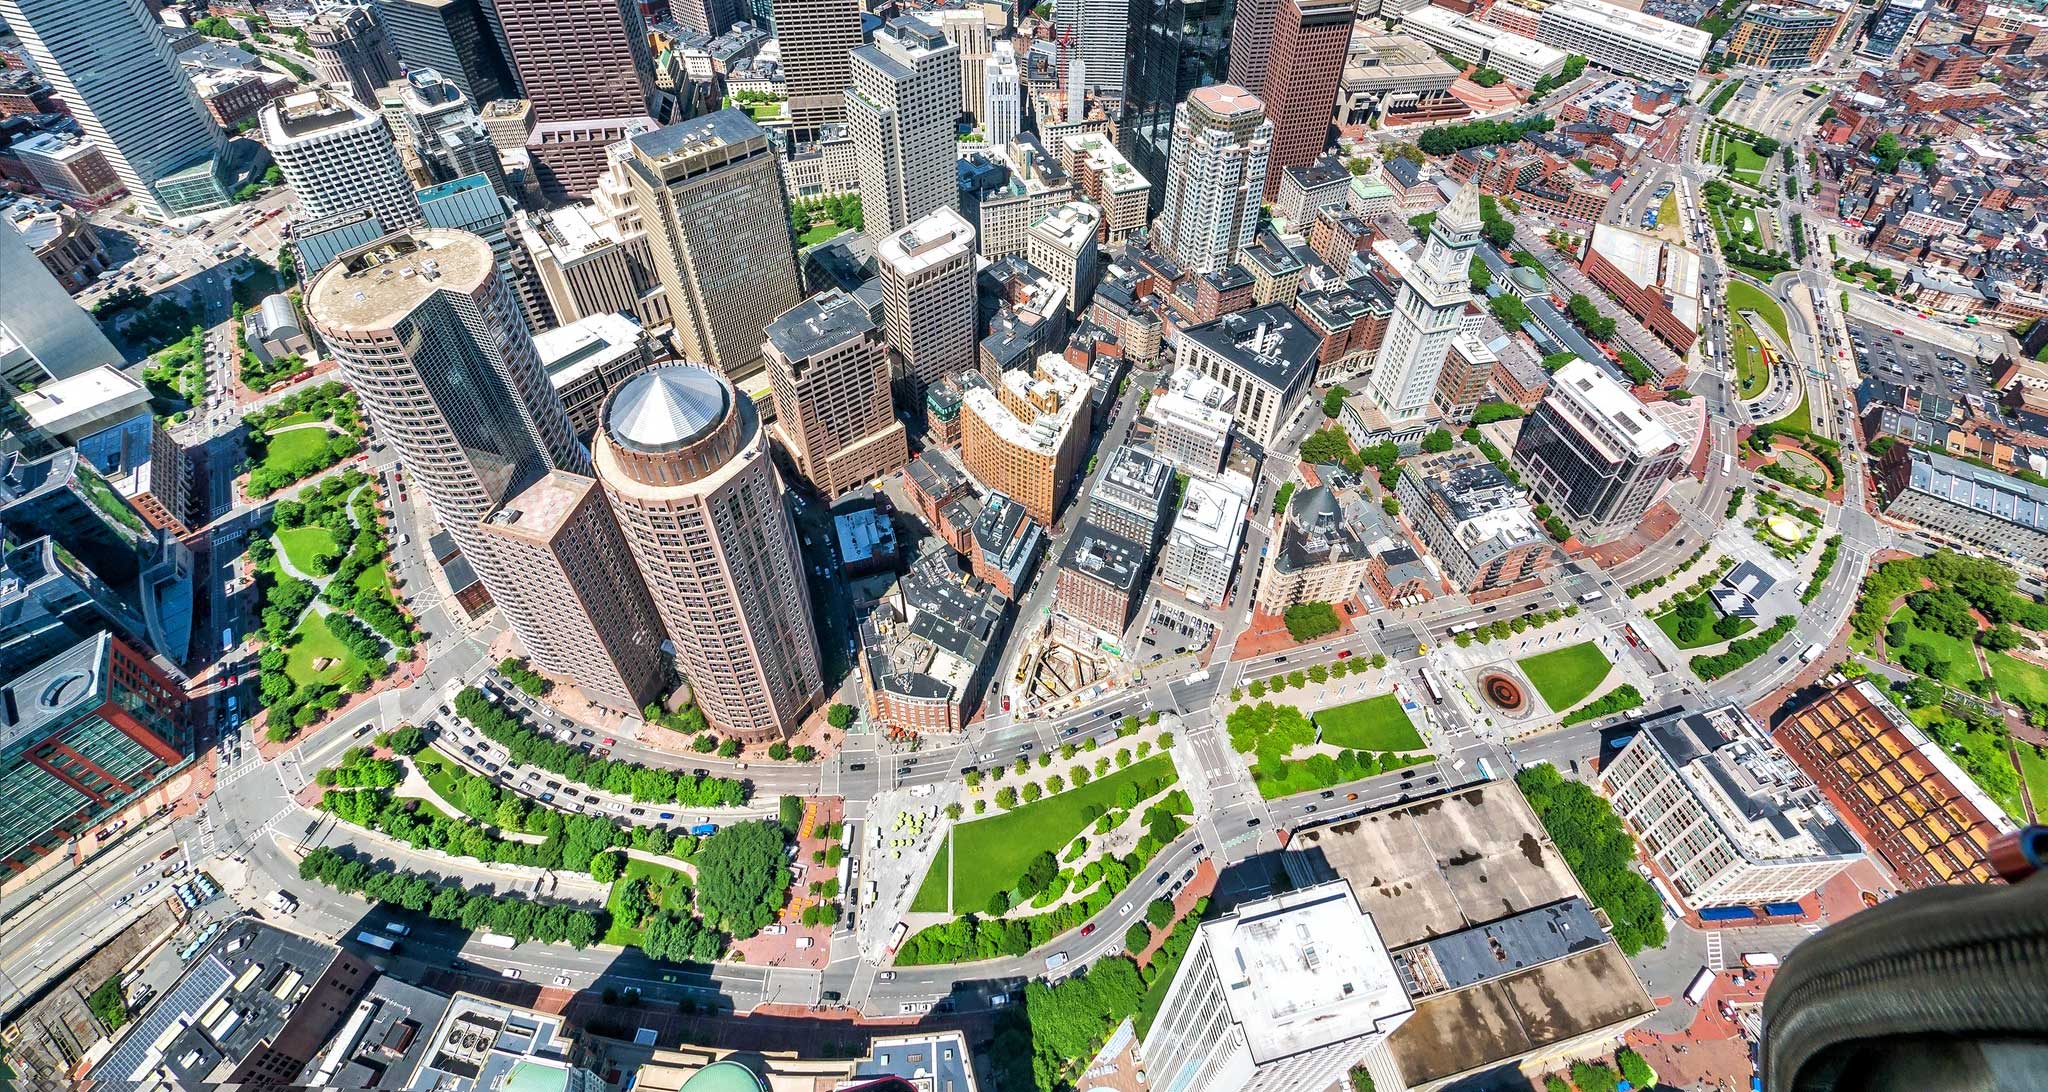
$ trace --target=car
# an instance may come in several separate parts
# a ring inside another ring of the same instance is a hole
[[[140,876],[150,871],[155,862],[146,860],[140,863],[134,871],[134,875]]]
[[[1334,790],[1324,790],[1319,795],[1321,799],[1332,799],[1334,796]]]
[[[877,980],[881,982],[893,982],[896,978],[896,972],[892,971],[882,971],[877,976]]]
[[[660,820],[669,821],[675,819],[675,814],[671,812],[662,812],[657,815]]]
[[[549,792],[544,792],[540,794],[539,799],[544,803],[552,802],[555,798],[553,793]]]
[[[501,976],[507,979],[517,980],[521,978],[521,973],[517,968],[506,967],[501,970]]]
[[[1317,804],[1307,804],[1304,809],[1306,813],[1314,813],[1319,810]]]
[[[585,737],[591,737],[595,734],[592,729],[585,727],[580,730],[580,734]]]
[[[1121,905],[1118,912],[1120,916],[1129,916],[1133,911],[1133,904],[1127,902]]]
[[[152,879],[136,891],[137,896],[146,894],[161,885],[161,879]]]
[[[1095,923],[1091,922],[1083,926],[1078,936],[1085,938],[1095,933],[1097,927]]]
[[[602,746],[607,748],[614,747],[617,742],[615,738],[607,737],[602,740]]]
[[[1194,877],[1195,870],[1192,866],[1185,870],[1180,878],[1180,883],[1185,883],[1189,881]]]
[[[849,770],[855,772],[864,771],[868,768],[866,763],[854,763],[849,765]]]
[[[571,980],[569,976],[565,975],[555,975],[552,980],[552,984],[557,987],[567,987],[571,985]]]
[[[765,935],[778,936],[783,935],[787,933],[787,926],[776,924],[772,924],[763,927],[760,932]]]

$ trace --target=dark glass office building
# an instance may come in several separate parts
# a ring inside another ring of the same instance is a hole
[[[1151,182],[1152,213],[1156,214],[1165,195],[1174,110],[1193,89],[1226,80],[1227,52],[1235,0],[1132,0],[1128,68],[1120,130],[1126,156]]]

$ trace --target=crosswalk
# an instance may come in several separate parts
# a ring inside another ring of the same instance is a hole
[[[1718,931],[1709,931],[1707,935],[1705,964],[1708,970],[1717,973],[1725,969],[1725,945],[1723,935]]]

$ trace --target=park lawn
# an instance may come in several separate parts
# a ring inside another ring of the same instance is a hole
[[[279,433],[272,433],[267,443],[263,465],[281,470],[287,466],[299,465],[312,458],[325,449],[332,434],[324,428],[301,428]]]
[[[318,682],[332,683],[340,679],[352,669],[360,667],[360,661],[332,634],[316,611],[309,610],[298,625],[287,654],[286,672],[291,679],[303,686]],[[333,663],[318,672],[314,668],[315,661],[323,658],[333,659]]]
[[[357,577],[356,586],[359,590],[390,590],[391,584],[387,563],[379,562],[366,569]]]
[[[1746,400],[1756,398],[1764,393],[1769,384],[1769,369],[1764,363],[1762,348],[1757,336],[1747,323],[1739,320],[1730,324],[1733,330],[1731,348],[1737,370],[1740,397]]]
[[[933,861],[913,901],[911,912],[950,912],[949,898],[951,831],[948,837],[939,844]]]
[[[271,431],[299,424],[311,423],[325,419],[323,415],[312,411],[301,411],[301,412],[285,416],[271,423],[269,427]]]
[[[833,222],[826,222],[812,227],[799,236],[799,245],[804,246],[810,246],[833,238],[845,232],[847,229]]]
[[[1802,394],[1802,399],[1794,409],[1772,423],[1775,428],[1782,432],[1794,432],[1806,435],[1812,435],[1811,420],[1808,397]]]
[[[1658,222],[1660,227],[1668,225],[1679,225],[1680,213],[1675,191],[1667,195],[1660,204],[1658,214]]]
[[[1425,744],[1395,694],[1387,694],[1317,711],[1312,718],[1321,730],[1323,742],[1337,747],[1378,752],[1423,750]]]
[[[1162,778],[1170,785],[1176,776],[1170,756],[1159,754],[1074,789],[986,818],[954,826],[950,836],[953,864],[953,905],[963,912],[980,912],[997,891],[1011,891],[1031,860],[1042,852],[1059,852],[1092,821],[1083,818],[1085,809],[1092,804],[1111,809],[1121,786]],[[928,901],[921,886],[918,901]]]
[[[1913,610],[1902,605],[1887,622],[1905,619],[1909,628],[1906,644],[1924,643],[1949,660],[1949,669],[1942,681],[1961,687],[1982,675],[1977,667],[1972,644],[1944,633],[1918,627]],[[1898,651],[1887,648],[1894,663],[1898,661]]]
[[[1738,638],[1756,628],[1754,619],[1741,619],[1742,627],[1734,637],[1722,637],[1715,633],[1711,625],[1706,630],[1702,639],[1688,643],[1678,636],[1678,619],[1674,608],[1658,614],[1654,619],[1659,629],[1667,635],[1680,650],[1690,650],[1713,645]]]
[[[1788,321],[1780,305],[1766,291],[1742,281],[1728,280],[1726,287],[1726,307],[1731,312],[1754,311],[1772,328],[1787,345],[1791,344]]]
[[[1254,768],[1253,777],[1262,799],[1271,800],[1328,788],[1357,778],[1347,778],[1340,775],[1334,778],[1319,777],[1309,759],[1289,759],[1284,761],[1282,774],[1278,778],[1265,776],[1261,768]],[[1384,772],[1433,761],[1436,756],[1425,751],[1412,753],[1389,753],[1390,760],[1375,772]]]
[[[408,758],[416,770],[435,793],[452,808],[462,809],[453,789],[459,772],[452,762],[429,747]],[[471,815],[475,819],[486,822],[495,822],[495,815]]]
[[[331,571],[320,568],[313,559],[323,553],[334,554],[337,550],[337,544],[332,533],[322,525],[306,525],[281,530],[276,534],[282,551],[296,569],[309,575],[326,576]]]
[[[1987,657],[1998,692],[2005,698],[2048,704],[2048,670],[2002,652],[1988,652]]]
[[[2029,744],[2016,742],[2015,748],[2019,757],[2020,772],[2037,817],[2048,813],[2048,757],[2044,757]]]
[[[1524,658],[1516,662],[1553,711],[1561,714],[1584,699],[1598,687],[1613,667],[1594,642],[1590,641]]]
[[[612,885],[608,894],[606,906],[609,922],[607,929],[600,939],[602,944],[637,947],[644,937],[641,929],[624,921],[620,910],[623,893],[630,881],[640,878],[649,879],[651,887],[664,887],[677,881],[689,886],[691,881],[688,875],[676,869],[635,858],[629,858],[623,871]]]

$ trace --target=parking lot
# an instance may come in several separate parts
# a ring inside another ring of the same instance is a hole
[[[1968,403],[1973,412],[1995,417],[2001,417],[1988,386],[1989,372],[1955,351],[1917,339],[1896,330],[1852,321],[1849,326],[1860,373],[1866,377],[1918,388],[1922,398],[1937,397]]]

